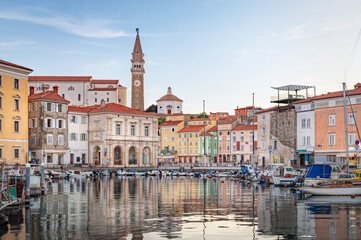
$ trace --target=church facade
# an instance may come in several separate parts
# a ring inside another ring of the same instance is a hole
[[[172,90],[171,87],[168,87],[168,90],[166,95],[157,100],[157,113],[160,114],[173,114],[182,113],[182,106],[183,100],[172,94]]]

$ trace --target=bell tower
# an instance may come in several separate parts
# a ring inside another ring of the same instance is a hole
[[[144,111],[144,73],[145,75],[144,65],[145,61],[144,60],[144,53],[143,55],[139,34],[139,28],[135,28],[137,33],[131,61],[132,65],[131,69],[132,77],[132,81],[131,90],[132,88],[131,97],[131,107],[138,110]]]

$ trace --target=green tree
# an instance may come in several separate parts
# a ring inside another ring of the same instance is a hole
[[[207,113],[203,112],[202,112],[196,117],[199,118],[203,118],[203,116],[208,119],[209,117],[209,115]]]
[[[157,113],[157,105],[155,104],[153,104],[149,106],[145,111],[146,112],[152,112]]]

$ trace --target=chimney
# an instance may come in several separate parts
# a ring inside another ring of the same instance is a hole
[[[34,87],[32,86],[30,86],[30,95],[29,96],[34,94]]]
[[[58,94],[58,89],[59,87],[58,86],[54,86],[53,88],[53,92],[57,94]]]
[[[100,108],[105,108],[106,107],[106,103],[104,99],[102,99],[101,102]]]
[[[50,85],[48,84],[42,84],[42,88],[43,92],[48,91],[50,89]]]

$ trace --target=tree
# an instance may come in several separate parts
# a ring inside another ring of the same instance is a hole
[[[153,104],[149,106],[145,111],[146,112],[152,112],[157,113],[157,105],[155,104]]]
[[[209,115],[207,113],[203,112],[202,112],[196,117],[199,118],[203,118],[203,116],[208,119],[209,117]]]

